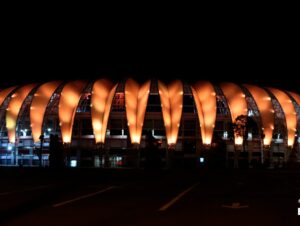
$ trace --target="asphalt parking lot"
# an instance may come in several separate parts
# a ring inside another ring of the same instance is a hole
[[[300,216],[296,213],[300,207],[300,173],[297,169],[263,170],[250,169],[226,170],[213,171],[204,169],[185,171],[173,171],[159,170],[153,171],[122,169],[66,169],[56,170],[33,168],[0,168],[1,177],[0,188],[0,225],[152,225],[265,225],[285,225],[289,226],[300,225]]]

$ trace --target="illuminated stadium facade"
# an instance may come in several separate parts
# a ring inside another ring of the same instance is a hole
[[[180,161],[191,160],[188,164],[196,163],[203,154],[214,150],[216,143],[221,142],[226,152],[225,161],[229,165],[234,161],[244,161],[248,164],[269,162],[281,164],[289,161],[290,157],[299,158],[300,94],[284,91],[273,88],[243,84],[239,85],[231,83],[212,84],[206,81],[200,81],[194,84],[187,84],[177,80],[167,84],[157,80],[153,80],[140,84],[131,79],[115,84],[105,79],[101,79],[91,82],[80,80],[68,82],[54,81],[42,84],[32,84],[0,90],[0,120],[1,124],[0,149],[0,165],[11,165],[36,166],[40,164],[39,157],[42,156],[41,165],[49,166],[49,151],[50,135],[57,135],[62,147],[61,152],[67,166],[90,166],[129,167],[138,165],[142,167],[145,160],[145,150],[149,144],[147,136],[155,140],[158,150],[162,153],[161,158],[164,166],[170,158]]]

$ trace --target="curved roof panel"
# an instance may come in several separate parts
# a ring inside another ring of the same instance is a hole
[[[288,95],[284,92],[280,90],[273,88],[268,88],[273,94],[276,98],[281,106],[285,116],[286,123],[288,135],[288,146],[293,146],[295,140],[296,128],[297,124],[297,120],[296,111],[291,100]]]
[[[61,83],[60,81],[52,81],[54,82],[49,82],[42,85],[38,88],[33,97],[30,109],[30,118],[32,133],[33,138],[34,142],[39,142],[39,138],[42,133],[42,128],[44,116],[46,109],[51,97],[55,91]]]
[[[163,117],[164,122],[166,130],[167,142],[170,146],[176,144],[177,140],[180,123],[182,113],[183,97],[183,86],[181,81],[177,80],[176,80],[171,83],[167,85],[166,85],[160,81],[158,81],[159,94],[160,95]]]
[[[202,142],[207,145],[210,145],[212,141],[214,127],[216,119],[216,94],[213,85],[209,82],[204,81],[200,81],[198,82],[192,86],[192,91],[196,106],[197,109],[200,126],[201,132]]]
[[[62,139],[64,143],[70,143],[71,141],[73,124],[78,104],[83,91],[87,83],[86,81],[78,80],[74,81],[72,81],[66,84],[63,89],[61,93],[61,95],[59,103],[59,115],[60,125],[61,129]]]
[[[96,143],[104,143],[105,141],[106,130],[108,122],[109,115],[112,103],[113,98],[118,84],[114,84],[108,80],[104,79],[98,79],[93,85],[91,99],[91,112],[93,132],[94,134]]]
[[[296,93],[292,92],[288,92],[295,100],[299,106],[300,108],[300,95]]]
[[[263,141],[264,145],[269,145],[271,144],[274,127],[274,109],[271,101],[271,97],[268,94],[264,89],[257,86],[251,85],[246,85],[242,85],[247,89],[254,99],[259,110],[262,122],[262,128],[264,136],[264,137]]]
[[[0,106],[2,105],[4,101],[8,96],[16,87],[16,86],[8,88],[5,89],[0,91]]]
[[[140,85],[132,79],[128,79],[125,84],[125,93],[126,113],[129,130],[130,133],[131,143],[134,143],[139,144],[141,139],[143,125],[147,104],[148,98],[150,91],[150,86],[151,82],[149,81],[145,82],[144,84]]]
[[[227,101],[230,110],[232,122],[234,123],[238,117],[242,115],[247,116],[247,103],[245,99],[245,95],[242,90],[238,85],[231,83],[221,83],[221,85],[220,86]],[[235,135],[235,143],[238,144],[242,144],[243,140],[243,137]]]
[[[247,104],[243,90],[252,97],[257,106],[261,120],[257,120],[264,136],[263,141],[265,145],[271,145],[274,126],[275,115],[272,101],[277,100],[281,107],[285,116],[287,128],[287,143],[290,147],[294,143],[296,128],[296,110],[291,100],[294,99],[300,107],[300,95],[292,92],[286,92],[273,88],[265,89],[258,86],[246,85],[241,86],[231,83],[221,83],[220,87],[214,86],[208,81],[200,81],[191,86],[194,103],[188,85],[183,86],[182,81],[176,80],[169,84],[165,84],[159,81],[153,85],[159,84],[152,94],[157,96],[151,100],[155,105],[155,111],[160,111],[159,103],[161,104],[162,118],[155,114],[158,119],[164,121],[167,145],[173,145],[177,143],[179,128],[182,116],[183,105],[188,103],[187,117],[196,117],[193,106],[195,102],[200,124],[202,143],[211,144],[218,110],[220,116],[219,120],[224,119],[223,109],[229,107],[232,123],[239,115],[247,115]],[[25,85],[19,88],[11,87],[0,91],[0,105],[8,104],[5,119],[9,142],[15,143],[16,137],[16,132],[20,111],[23,115],[24,102],[26,99],[26,106],[32,100],[29,114],[34,142],[38,142],[41,134],[44,117],[50,100],[54,93],[59,99],[59,103],[54,102],[58,110],[58,116],[60,124],[61,136],[64,143],[71,143],[73,122],[80,99],[87,86],[88,81],[76,80],[67,83],[62,87],[61,82],[55,81],[46,83],[38,87],[33,94],[36,84]],[[122,107],[125,99],[126,111],[117,112],[113,117],[121,117],[127,120],[131,142],[139,144],[141,141],[143,125],[145,118],[151,83],[150,81],[140,84],[129,78],[125,83],[118,84],[118,88],[122,94]],[[117,85],[105,79],[99,79],[94,82],[91,88],[91,121],[96,143],[104,143],[111,108]],[[217,99],[216,92],[222,91],[224,95],[217,110]],[[183,102],[183,94],[190,96],[186,100],[191,102]],[[85,102],[89,105],[89,99]],[[125,84],[125,94],[123,89]]]
[[[36,85],[37,84],[31,84],[23,86],[15,91],[9,103],[6,114],[6,126],[8,133],[9,142],[11,143],[15,143],[16,139],[16,127],[19,114],[20,111],[23,103],[26,98]]]

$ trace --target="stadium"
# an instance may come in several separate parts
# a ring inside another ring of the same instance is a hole
[[[40,166],[47,167],[51,165],[73,167],[145,167],[149,166],[168,167],[201,167],[207,164],[228,167],[252,167],[264,165],[271,167],[282,167],[290,161],[300,162],[300,141],[299,137],[300,115],[300,95],[293,92],[247,84],[222,83],[216,84],[203,80],[190,85],[178,79],[167,84],[155,79],[140,83],[130,79],[116,83],[103,79],[93,81],[78,80],[72,81],[53,81],[41,84],[33,84],[11,87],[0,90],[0,162],[1,166]]]

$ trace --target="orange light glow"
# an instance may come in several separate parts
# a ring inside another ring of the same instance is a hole
[[[220,86],[225,96],[230,110],[232,122],[235,122],[236,118],[241,115],[247,115],[247,103],[245,99],[245,95],[242,90],[238,85],[231,83],[222,83]],[[238,139],[239,139],[238,141],[234,141],[236,142],[243,142],[243,138],[241,141],[240,140],[239,138],[240,137],[235,136],[235,140]]]
[[[37,84],[30,84],[22,87],[16,90],[12,96],[11,100],[10,100],[6,114],[6,127],[8,131],[8,138],[10,143],[15,143],[16,137],[16,126],[20,110],[24,101],[29,94],[36,85]]]
[[[207,145],[211,145],[214,127],[214,126],[216,119],[216,97],[214,88],[212,84],[208,82],[204,81],[200,81],[191,87],[193,95],[196,105],[200,126],[201,132],[202,142]]]
[[[0,106],[2,105],[4,101],[7,97],[16,87],[9,87],[11,88],[7,88],[5,89],[0,91]]]
[[[252,85],[244,85],[244,86],[250,93],[255,101],[259,111],[262,122],[263,128],[263,132],[265,136],[263,141],[264,145],[270,145],[272,140],[273,131],[274,125],[274,113],[274,109],[272,104],[271,99],[267,92],[263,89],[259,87]]]
[[[167,140],[168,145],[172,145],[176,144],[177,140],[180,122],[182,113],[183,95],[183,86],[181,81],[177,80],[167,85],[163,84],[162,82],[158,81],[158,85],[160,98],[162,105],[162,110],[164,123],[165,125]]]
[[[280,104],[285,116],[287,129],[288,135],[288,146],[293,146],[295,139],[295,135],[297,123],[296,111],[291,100],[288,95],[284,92],[280,90],[273,88],[268,88],[273,94],[275,96],[279,103]]]
[[[230,110],[232,122],[234,122],[237,117],[241,115],[247,115],[247,103],[245,99],[245,96],[243,92],[239,86],[235,84],[231,83],[222,83],[220,86],[225,96]]]
[[[300,95],[292,92],[288,92],[294,99],[299,106],[300,106]]]
[[[33,138],[34,142],[39,142],[39,137],[42,133],[42,128],[44,116],[46,109],[51,97],[61,82],[57,81],[52,81],[54,82],[49,82],[44,84],[39,87],[34,95],[31,105],[30,109],[30,118],[32,133]]]
[[[126,80],[125,89],[125,98],[126,114],[129,130],[131,141],[132,143],[139,144],[141,139],[143,125],[149,93],[150,87],[151,82],[149,81],[145,82],[143,85],[139,85],[138,83],[131,79]]]
[[[234,142],[236,145],[242,145],[243,143],[243,137],[239,136],[236,136]]]
[[[102,79],[98,80],[93,84],[91,100],[92,107],[91,111],[93,131],[94,133],[96,143],[103,143],[105,142],[105,138],[108,120],[111,107],[113,98],[117,87],[117,84],[115,85],[109,81],[105,79]]]
[[[71,142],[72,134],[72,129],[76,111],[82,93],[87,83],[87,82],[79,80],[78,80],[67,83],[66,85],[65,85],[61,93],[61,95],[59,103],[59,117],[61,129],[62,139],[64,143],[69,143]]]
[[[270,146],[270,142],[271,143],[268,139],[264,139],[263,142],[264,145],[266,146]]]

